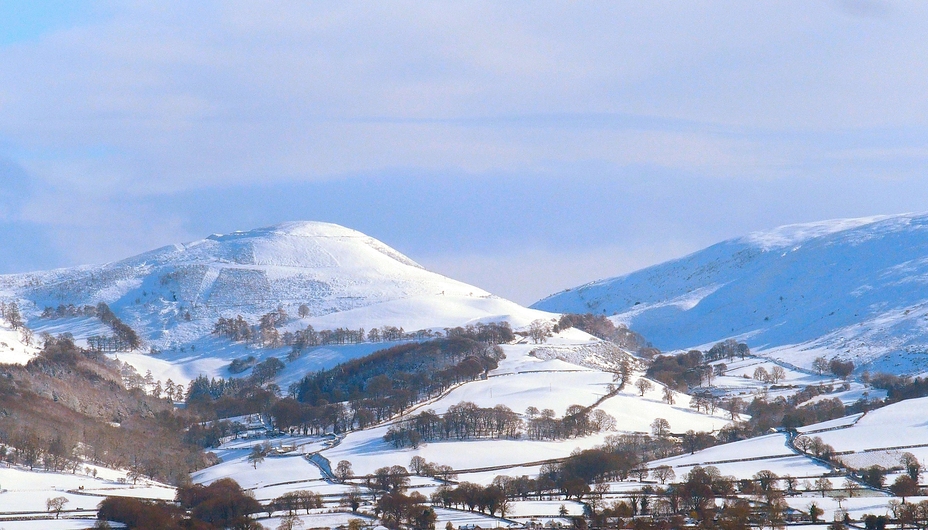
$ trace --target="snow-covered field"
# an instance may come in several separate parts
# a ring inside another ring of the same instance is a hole
[[[885,467],[899,466],[899,456],[906,452],[910,452],[922,462],[928,462],[928,419],[925,415],[925,411],[928,406],[928,398],[918,398],[899,402],[867,413],[848,428],[816,433],[826,443],[832,445],[837,452],[853,451],[857,454],[841,456],[842,460],[855,467],[867,467],[871,465],[881,465]]]
[[[37,354],[38,348],[33,345],[28,345],[23,342],[21,332],[10,328],[5,322],[0,322],[0,363],[7,364],[24,364]]]
[[[649,467],[653,468],[660,465],[674,466],[677,477],[684,476],[694,466],[699,465],[704,467],[710,465],[716,467],[723,475],[732,476],[738,479],[750,478],[760,470],[769,470],[780,476],[787,475],[795,477],[815,477],[828,473],[830,469],[805,456],[798,455],[787,446],[785,434],[773,434],[765,436],[721,445],[698,451],[693,454],[683,455],[660,460],[649,463]]]
[[[43,515],[47,514],[46,507],[46,499],[62,496],[68,499],[65,510],[95,511],[99,502],[106,496],[120,496],[172,500],[175,496],[175,488],[141,479],[136,485],[126,481],[126,473],[97,467],[97,477],[83,474],[58,473],[9,467],[0,467],[0,520],[8,512],[22,512]],[[8,522],[0,522],[0,527],[8,527]]]

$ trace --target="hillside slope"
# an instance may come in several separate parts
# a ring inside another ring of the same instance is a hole
[[[380,241],[353,230],[332,224],[315,222],[293,222],[255,230],[212,236],[192,243],[172,245],[106,265],[0,276],[0,299],[18,301],[29,326],[39,331],[70,332],[78,337],[107,332],[96,320],[78,317],[54,320],[39,318],[44,307],[93,305],[103,301],[142,337],[144,345],[164,349],[195,342],[209,335],[218,317],[233,318],[240,315],[254,324],[262,314],[282,308],[291,316],[281,328],[301,329],[309,323],[320,329],[396,326],[407,330],[464,325],[471,321],[509,319],[516,325],[524,325],[543,314],[491,295],[479,288],[430,272]],[[298,308],[305,303],[308,309],[307,318],[297,318]]]
[[[733,336],[747,342],[755,351],[802,366],[809,366],[815,356],[852,358],[859,367],[901,373],[928,371],[928,214],[907,214],[786,226],[719,243],[694,254],[620,277],[598,281],[547,297],[531,307],[548,311],[605,313],[630,326],[664,350],[704,346]]]

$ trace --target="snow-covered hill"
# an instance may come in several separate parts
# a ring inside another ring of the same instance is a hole
[[[658,347],[667,350],[705,346],[732,336],[745,341],[757,352],[801,366],[809,366],[814,356],[843,357],[872,370],[908,373],[928,371],[928,214],[910,214],[791,225],[720,243],[693,254],[620,277],[598,281],[550,296],[531,306],[537,309],[561,312],[591,312],[610,315],[644,335]]]
[[[108,331],[96,319],[80,317],[53,320],[39,317],[44,308],[70,304],[81,306],[106,302],[115,313],[140,334],[145,344],[162,350],[199,341],[210,334],[218,317],[233,318],[240,315],[254,324],[261,315],[281,307],[291,316],[282,329],[300,329],[311,323],[316,329],[394,326],[412,330],[464,325],[474,321],[508,320],[518,327],[546,314],[525,308],[473,286],[433,273],[374,238],[338,225],[316,222],[293,222],[255,230],[212,236],[192,243],[172,245],[110,264],[23,274],[0,276],[0,299],[18,301],[29,326],[39,332],[72,332],[77,338]],[[302,303],[310,309],[306,319],[296,316]]]

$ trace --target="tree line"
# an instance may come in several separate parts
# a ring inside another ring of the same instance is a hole
[[[407,332],[401,327],[387,325],[369,330],[343,328],[316,330],[311,324],[300,330],[280,332],[278,328],[287,322],[288,318],[286,311],[282,307],[261,316],[256,324],[250,323],[240,315],[233,318],[220,317],[214,325],[213,334],[238,342],[244,342],[264,347],[292,347],[294,358],[299,357],[306,348],[336,344],[354,344],[366,342],[392,342],[404,340],[423,340],[435,338],[436,334],[429,330],[420,330],[413,332]],[[480,323],[466,327],[448,328],[443,335],[448,338],[465,337],[484,342],[498,344],[508,342],[514,339],[514,334],[506,321],[498,323]]]
[[[290,393],[300,402],[314,404],[350,401],[355,409],[366,408],[379,420],[395,413],[418,400],[440,394],[453,385],[481,377],[496,367],[504,356],[501,348],[494,344],[485,343],[466,336],[457,336],[450,338],[434,339],[426,342],[401,344],[341,364],[331,369],[310,374],[291,386]]]
[[[60,305],[55,308],[46,305],[41,314],[42,318],[51,319],[82,316],[99,318],[105,324],[110,327],[113,332],[113,336],[92,336],[87,338],[88,348],[95,351],[135,350],[141,347],[141,341],[136,332],[119,318],[104,301],[95,305],[74,306],[74,304]]]
[[[549,409],[540,412],[534,407],[528,407],[524,422],[521,416],[502,404],[491,407],[480,407],[471,402],[462,402],[450,407],[446,413],[438,414],[429,409],[390,427],[383,439],[397,447],[417,446],[423,442],[453,439],[459,440],[472,439],[515,439],[523,437],[536,440],[556,440],[584,436],[594,433],[612,430],[616,427],[615,419],[600,409],[593,410],[579,405],[569,406],[562,418],[556,418],[553,410]]]

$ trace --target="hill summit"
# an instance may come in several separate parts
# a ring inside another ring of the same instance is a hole
[[[73,305],[77,308],[104,302],[127,324],[138,331],[144,343],[160,349],[191,342],[210,334],[218,317],[233,318],[240,315],[253,322],[266,313],[282,309],[294,318],[301,312],[300,326],[311,324],[324,328],[346,327],[405,326],[406,330],[463,325],[471,321],[513,318],[520,322],[538,314],[476,287],[433,273],[381,242],[358,231],[333,224],[318,222],[290,222],[268,227],[213,236],[189,243],[171,245],[109,264],[22,274],[0,276],[0,292],[6,300],[18,300],[31,328],[92,334],[94,324],[75,322],[50,327],[38,317],[45,308]]]

